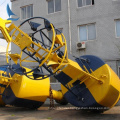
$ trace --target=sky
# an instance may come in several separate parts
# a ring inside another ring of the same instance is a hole
[[[10,8],[11,7],[11,3],[10,0],[0,0],[0,18],[4,19],[8,19],[8,17],[6,9],[7,4],[9,4]],[[7,46],[7,44],[5,40],[1,40],[0,38],[0,46],[8,47]]]

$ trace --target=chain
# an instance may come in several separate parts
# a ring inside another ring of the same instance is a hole
[[[50,105],[49,109],[51,110],[55,108],[53,96],[52,89],[50,86]]]

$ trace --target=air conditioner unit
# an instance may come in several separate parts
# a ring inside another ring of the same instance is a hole
[[[77,50],[84,49],[86,48],[85,42],[77,42],[76,46]]]

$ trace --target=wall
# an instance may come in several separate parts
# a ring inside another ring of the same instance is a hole
[[[77,5],[77,0],[70,0],[70,8],[71,14],[70,12],[71,18],[70,17],[71,25],[72,48],[72,55],[77,56],[77,57],[82,55],[89,54],[96,55],[106,61],[112,61],[107,63],[109,64],[113,64],[112,67],[117,74],[117,69],[115,63],[116,65],[116,60],[120,59],[120,41],[119,43],[120,38],[116,38],[115,33],[115,19],[119,19],[120,17],[120,3],[118,0],[117,2],[112,0],[95,0],[95,5],[91,6],[84,7],[78,8]],[[68,46],[68,52],[70,52],[70,42],[69,38],[68,13],[68,5],[67,0],[62,0],[62,11],[52,14],[48,14],[47,9],[47,4],[46,0],[17,0],[13,2],[12,3],[12,8],[16,15],[18,15],[20,18],[20,7],[31,4],[33,4],[34,8],[34,16],[41,16],[46,18],[52,22],[55,26],[57,28],[63,28],[63,32],[67,40]],[[96,40],[91,40],[86,42],[86,49],[84,50],[77,50],[76,48],[76,44],[78,41],[78,26],[80,25],[87,24],[89,23],[96,23],[96,28],[97,36]],[[18,20],[20,21],[18,21],[14,23],[18,25],[24,20]]]

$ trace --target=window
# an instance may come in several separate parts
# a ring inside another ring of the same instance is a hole
[[[29,5],[27,6],[21,7],[21,19],[26,19],[32,17],[33,17],[33,5]]]
[[[120,79],[120,66],[118,66],[118,76]]]
[[[12,2],[17,0],[10,0]]]
[[[96,38],[96,32],[95,23],[91,24],[79,26],[79,41],[84,41],[91,40],[95,40]]]
[[[78,7],[81,7],[89,5],[94,5],[94,0],[78,0]]]
[[[120,20],[116,20],[116,37],[120,37]]]
[[[48,14],[56,12],[61,11],[61,0],[47,0],[48,2]]]

